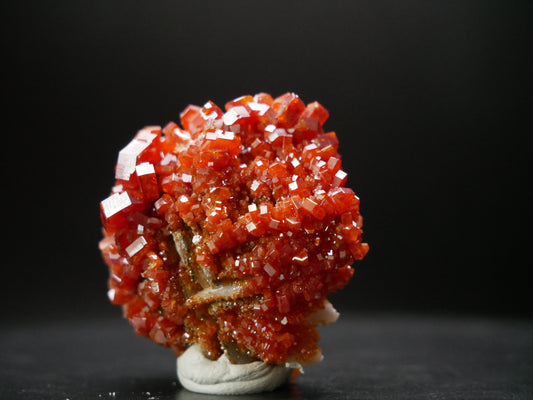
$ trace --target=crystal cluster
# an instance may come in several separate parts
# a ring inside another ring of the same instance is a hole
[[[292,362],[306,365],[320,360],[316,324],[330,322],[331,305],[325,300],[328,294],[345,286],[353,274],[352,263],[365,257],[369,245],[362,242],[362,218],[359,212],[359,200],[352,190],[344,187],[348,176],[342,169],[335,132],[324,132],[323,125],[330,113],[316,101],[306,105],[296,94],[288,93],[274,99],[266,93],[241,97],[227,103],[224,112],[210,100],[202,107],[190,105],[180,114],[181,127],[172,121],[163,128],[155,126],[144,127],[119,154],[115,174],[116,182],[109,196],[100,205],[104,236],[99,246],[110,271],[108,296],[112,303],[123,307],[124,314],[137,333],[172,349],[178,356],[193,343],[199,343],[206,358],[215,360],[225,351],[233,362],[260,360],[270,363]]]

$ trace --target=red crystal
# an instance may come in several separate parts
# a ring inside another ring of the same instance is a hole
[[[190,105],[180,115],[182,129],[173,121],[163,127],[145,127],[119,154],[116,170],[116,183],[109,197],[99,204],[105,234],[99,246],[110,272],[108,297],[113,304],[122,305],[124,313],[136,332],[172,349],[178,355],[193,343],[199,343],[206,357],[216,360],[226,348],[266,362],[279,363],[294,361],[304,365],[317,359],[319,337],[312,316],[323,308],[328,294],[345,286],[353,275],[352,262],[364,258],[369,246],[362,242],[362,218],[359,212],[359,200],[352,190],[344,187],[347,180],[338,151],[339,142],[334,132],[324,132],[322,127],[330,114],[318,101],[307,105],[292,92],[273,99],[268,93],[241,96],[225,104],[226,113],[210,100],[202,107]]]
[[[329,112],[319,103],[315,101],[307,105],[306,110],[302,113],[302,117],[306,117],[308,118],[317,120],[321,127],[329,117]]]

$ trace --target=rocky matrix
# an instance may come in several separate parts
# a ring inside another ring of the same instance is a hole
[[[108,297],[112,303],[123,307],[124,314],[139,335],[143,335],[181,355],[191,344],[198,343],[206,359],[216,360],[225,352],[233,363],[244,363],[259,360],[269,363],[294,363],[308,365],[321,359],[316,325],[334,320],[334,310],[325,298],[328,294],[345,286],[353,275],[352,263],[365,257],[369,246],[362,242],[362,218],[359,212],[359,199],[352,190],[344,187],[348,176],[342,169],[335,132],[324,132],[323,125],[330,113],[316,101],[307,105],[295,94],[289,92],[275,99],[263,92],[254,96],[243,96],[227,103],[224,112],[211,101],[201,107],[190,105],[180,115],[181,127],[172,121],[163,128],[152,126],[142,129],[128,145],[120,151],[116,168],[116,183],[109,196],[100,205],[104,236],[100,248],[110,272]]]

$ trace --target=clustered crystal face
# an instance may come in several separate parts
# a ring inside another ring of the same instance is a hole
[[[178,356],[192,343],[198,343],[207,358],[216,359],[225,351],[235,363],[258,359],[271,363],[297,362],[303,365],[316,361],[319,353],[316,315],[327,305],[326,295],[345,286],[353,274],[351,264],[365,256],[369,246],[361,241],[362,227],[358,197],[345,186],[347,175],[342,169],[335,132],[324,133],[323,125],[330,113],[316,101],[306,106],[296,94],[288,93],[274,99],[268,94],[262,94],[243,96],[227,103],[224,112],[211,101],[201,107],[190,105],[180,115],[182,128],[172,121],[163,128],[150,126],[141,130],[119,154],[116,170],[116,183],[110,195],[100,206],[105,235],[99,246],[110,271],[108,297],[113,304],[122,305],[124,314],[138,333],[172,349]]]

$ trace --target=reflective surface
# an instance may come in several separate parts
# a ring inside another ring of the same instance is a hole
[[[35,399],[174,399],[185,400],[208,399],[340,399],[397,398],[414,399],[443,398],[480,399],[523,399],[533,397],[533,323],[528,321],[404,316],[365,316],[351,317],[343,314],[337,323],[322,329],[322,348],[326,358],[322,363],[309,368],[291,385],[271,393],[245,396],[210,396],[194,394],[182,389],[175,377],[175,358],[171,351],[134,335],[130,326],[119,318],[82,321],[65,321],[40,325],[14,324],[2,327],[0,334],[0,399],[30,398]]]

